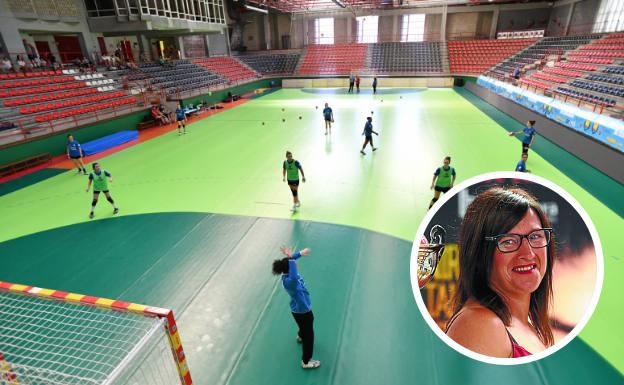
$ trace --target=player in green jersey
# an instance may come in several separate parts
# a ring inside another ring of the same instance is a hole
[[[306,179],[305,176],[304,171],[299,161],[293,159],[292,153],[288,150],[286,153],[286,159],[283,163],[283,181],[288,183],[290,189],[293,196],[293,207],[291,211],[295,212],[300,205],[298,194],[299,178],[299,173],[300,171],[302,176],[302,180],[305,184]]]
[[[89,191],[93,183],[93,199],[90,213],[89,218],[94,218],[94,209],[97,204],[100,192],[103,192],[110,203],[113,207],[113,214],[117,214],[119,210],[116,206],[109,192],[108,183],[112,183],[112,175],[107,171],[101,169],[99,163],[93,163],[93,172],[91,172],[89,176],[89,180],[86,192],[90,192]]]
[[[445,193],[449,191],[453,186],[456,178],[456,173],[454,168],[450,167],[451,157],[447,155],[444,159],[442,167],[437,168],[434,174],[430,188],[434,190],[434,196],[430,203],[429,210],[433,205],[439,198],[441,193]]]

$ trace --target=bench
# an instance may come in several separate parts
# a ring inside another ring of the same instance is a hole
[[[14,162],[0,166],[0,178],[25,170],[29,168],[37,166],[46,163],[52,159],[51,153],[43,153],[37,155]]]
[[[137,130],[140,131],[146,129],[151,128],[157,125],[157,122],[154,120],[151,120],[147,121],[139,122],[137,126]]]

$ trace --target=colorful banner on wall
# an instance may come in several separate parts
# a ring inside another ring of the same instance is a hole
[[[624,153],[624,125],[623,121],[582,109],[543,95],[539,95],[527,90],[481,75],[478,79],[477,84],[494,92],[552,120],[601,142]]]

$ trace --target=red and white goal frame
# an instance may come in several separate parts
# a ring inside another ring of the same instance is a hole
[[[160,371],[164,363],[170,366],[168,380],[145,379],[145,383],[156,383],[189,385],[193,384],[175,318],[172,310],[116,300],[0,281],[0,383],[19,385],[28,382],[26,377],[31,375],[42,383],[47,383],[46,376],[57,376],[48,383],[74,383],[63,371],[64,367],[76,362],[88,361],[84,368],[72,372],[96,373],[92,384],[117,384],[113,378],[118,376],[122,365],[144,363],[150,360],[149,352],[140,353],[141,346],[158,346],[159,361],[146,371]],[[31,356],[44,357],[42,369],[33,368]],[[41,353],[33,347],[48,347],[51,353]],[[126,351],[110,343],[117,340],[120,345],[127,344]],[[87,358],[94,350],[101,349],[96,358]],[[62,327],[60,332],[53,330],[56,319]],[[116,357],[106,362],[108,352],[115,352]],[[170,349],[173,363],[165,352],[167,344]],[[150,340],[155,335],[153,344],[142,343]],[[128,333],[131,341],[126,340],[123,333]],[[92,341],[98,341],[93,346],[89,345]],[[76,357],[67,358],[72,352]],[[21,365],[20,360],[30,364]],[[137,371],[132,368],[126,372]],[[141,357],[134,361],[134,356]],[[179,378],[175,378],[174,370]],[[79,383],[87,383],[78,379]]]

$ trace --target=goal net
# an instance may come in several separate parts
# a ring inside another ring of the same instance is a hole
[[[171,310],[77,294],[8,283],[0,281],[0,384],[5,385],[75,385],[113,385],[192,385],[191,379],[176,324]]]

